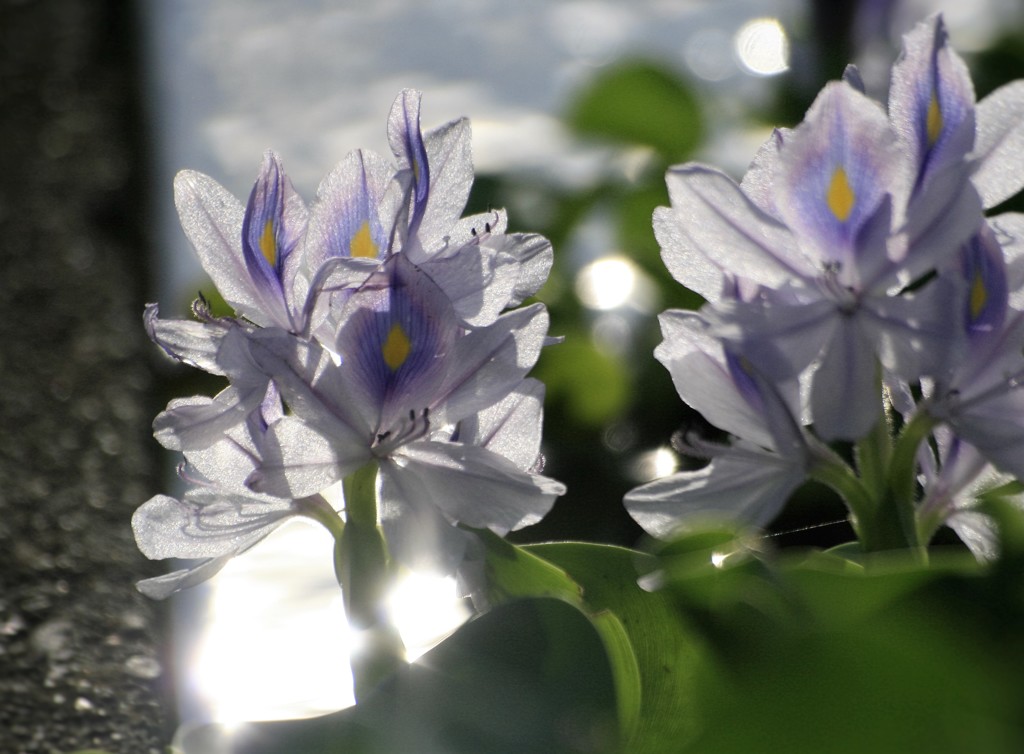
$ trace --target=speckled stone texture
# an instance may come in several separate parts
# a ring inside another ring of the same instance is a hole
[[[145,256],[145,175],[138,104],[135,23],[130,2],[115,0],[0,0],[0,473],[0,753],[12,754],[100,749],[119,754],[162,752],[172,733],[164,606],[149,602],[134,590],[134,581],[157,571],[135,549],[130,528],[131,511],[156,491],[156,448],[148,428],[156,408],[151,348],[141,326]]]

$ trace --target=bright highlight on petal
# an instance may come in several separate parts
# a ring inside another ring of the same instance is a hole
[[[928,109],[926,119],[926,127],[928,143],[929,147],[934,145],[938,140],[941,134],[944,123],[940,106],[936,94],[933,93]]]
[[[277,246],[273,223],[273,221],[268,219],[259,240],[259,246],[261,252],[272,268],[277,266]]]
[[[397,370],[405,361],[411,350],[411,342],[399,323],[393,324],[381,349],[384,360],[388,367],[393,371]]]
[[[371,258],[376,258],[378,255],[378,248],[372,238],[368,221],[365,221],[359,228],[351,240],[350,245],[350,257]]]
[[[829,209],[840,222],[845,222],[852,212],[855,202],[855,195],[850,185],[845,171],[841,165],[834,170],[827,192],[826,199]]]

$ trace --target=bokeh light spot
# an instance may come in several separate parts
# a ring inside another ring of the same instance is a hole
[[[734,39],[734,48],[737,56],[744,68],[751,73],[763,76],[776,75],[789,69],[789,47],[788,38],[782,24],[776,18],[757,18],[749,21],[740,28]]]

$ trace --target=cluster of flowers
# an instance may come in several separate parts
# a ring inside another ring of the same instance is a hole
[[[398,165],[365,150],[351,153],[320,185],[316,202],[308,208],[298,196],[275,154],[269,152],[245,207],[207,175],[185,171],[175,179],[175,199],[183,227],[204,268],[236,316],[216,317],[202,298],[193,305],[194,320],[161,320],[155,305],[144,316],[150,337],[172,358],[227,379],[228,386],[215,397],[176,399],[154,420],[155,436],[165,447],[184,453],[179,475],[190,485],[181,500],[158,494],[136,510],[132,523],[139,547],[148,557],[195,559],[190,567],[140,582],[141,591],[159,599],[206,579],[292,516],[305,515],[340,529],[331,486],[370,465],[376,472],[376,497],[390,556],[411,566],[455,571],[474,536],[457,524],[502,533],[540,520],[565,488],[539,473],[543,386],[526,376],[547,341],[548,315],[541,303],[520,307],[545,281],[551,265],[551,246],[541,235],[508,233],[503,211],[461,218],[473,179],[467,121],[458,120],[422,135],[418,92],[403,91],[390,112],[387,134]]]
[[[707,299],[700,312],[668,311],[660,317],[664,338],[655,355],[668,368],[681,398],[734,439],[724,445],[689,435],[678,440],[686,452],[711,460],[706,466],[657,480],[628,493],[625,505],[636,520],[656,537],[710,515],[725,515],[758,525],[771,521],[797,486],[810,477],[830,484],[843,495],[864,548],[881,549],[894,541],[880,530],[895,523],[905,544],[922,546],[946,523],[981,557],[992,556],[994,539],[988,519],[972,508],[980,492],[1024,475],[1024,290],[1024,217],[1010,212],[987,218],[984,213],[1024,187],[1024,81],[1013,82],[977,103],[964,61],[950,48],[941,16],[922,22],[904,38],[904,51],[892,70],[887,109],[868,97],[855,67],[823,89],[798,127],[774,131],[739,185],[719,171],[696,163],[677,166],[666,175],[672,206],[655,212],[654,227],[666,265],[678,281]],[[835,451],[851,447],[852,462]]]
[[[671,275],[707,300],[700,311],[667,311],[660,317],[664,339],[654,354],[669,370],[681,398],[732,439],[718,444],[688,433],[678,441],[683,451],[709,462],[641,486],[626,495],[626,510],[657,538],[713,516],[766,525],[807,478],[830,484],[844,498],[863,548],[921,547],[946,524],[981,558],[994,555],[993,525],[974,506],[982,492],[1024,477],[1024,229],[1024,215],[984,213],[1024,187],[1024,81],[1007,85],[976,104],[971,79],[937,15],[913,29],[892,72],[887,110],[867,96],[856,68],[824,88],[799,126],[774,132],[739,185],[717,169],[693,163],[675,167],[666,175],[672,207],[657,210],[653,226]],[[547,341],[548,316],[542,304],[521,306],[546,280],[552,260],[549,242],[536,234],[508,234],[503,212],[461,218],[473,177],[467,123],[462,119],[421,135],[418,92],[404,91],[391,110],[387,130],[397,166],[372,153],[355,151],[324,180],[310,209],[298,197],[275,155],[268,152],[246,207],[204,174],[182,172],[174,189],[182,224],[208,274],[237,316],[215,318],[202,298],[194,306],[195,320],[161,320],[154,305],[144,315],[151,338],[175,359],[228,379],[219,395],[175,400],[154,421],[158,441],[185,456],[179,471],[190,487],[181,500],[160,494],[139,507],[132,521],[139,547],[150,557],[198,559],[194,566],[139,583],[144,593],[160,598],[205,579],[293,515],[310,516],[337,532],[341,519],[327,491],[366,468],[375,474],[375,502],[391,558],[450,573],[475,556],[474,528],[502,534],[542,519],[565,487],[539,473],[543,386],[526,376]]]

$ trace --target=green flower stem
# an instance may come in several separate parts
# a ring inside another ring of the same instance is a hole
[[[888,469],[891,458],[893,442],[887,412],[879,420],[868,435],[859,441],[855,447],[855,457],[858,473],[865,487],[878,499],[884,495],[888,481]]]
[[[887,488],[888,492],[887,496],[896,512],[907,536],[910,546],[922,550],[927,544],[928,536],[922,539],[916,518],[914,499],[916,490],[917,454],[919,447],[938,422],[927,411],[921,410],[914,417],[903,429],[895,445],[889,469]]]
[[[874,512],[877,506],[876,499],[849,465],[831,450],[824,446],[820,446],[814,461],[808,471],[810,478],[822,483],[834,490],[844,501],[849,509],[854,527],[863,548],[868,551],[867,539],[875,539],[869,523],[866,527],[865,522],[870,522],[874,517]]]
[[[344,527],[344,523],[338,514],[328,502],[321,495],[317,494],[297,501],[303,515],[320,523],[329,531],[336,542],[341,538]]]
[[[396,629],[390,621],[385,608],[385,599],[390,582],[388,576],[388,561],[385,544],[377,522],[376,480],[378,464],[371,462],[343,480],[346,519],[342,536],[335,541],[335,571],[342,589],[349,625],[360,639],[352,651],[352,667],[356,700],[360,699],[405,663],[404,646]]]
[[[884,419],[855,447],[860,477],[846,463],[827,448],[820,448],[810,472],[811,477],[827,485],[841,495],[848,506],[862,548],[866,553],[907,548],[924,559],[926,540],[916,518],[915,504],[917,457],[918,449],[937,422],[925,411],[920,411],[902,430],[893,444],[888,424]]]

